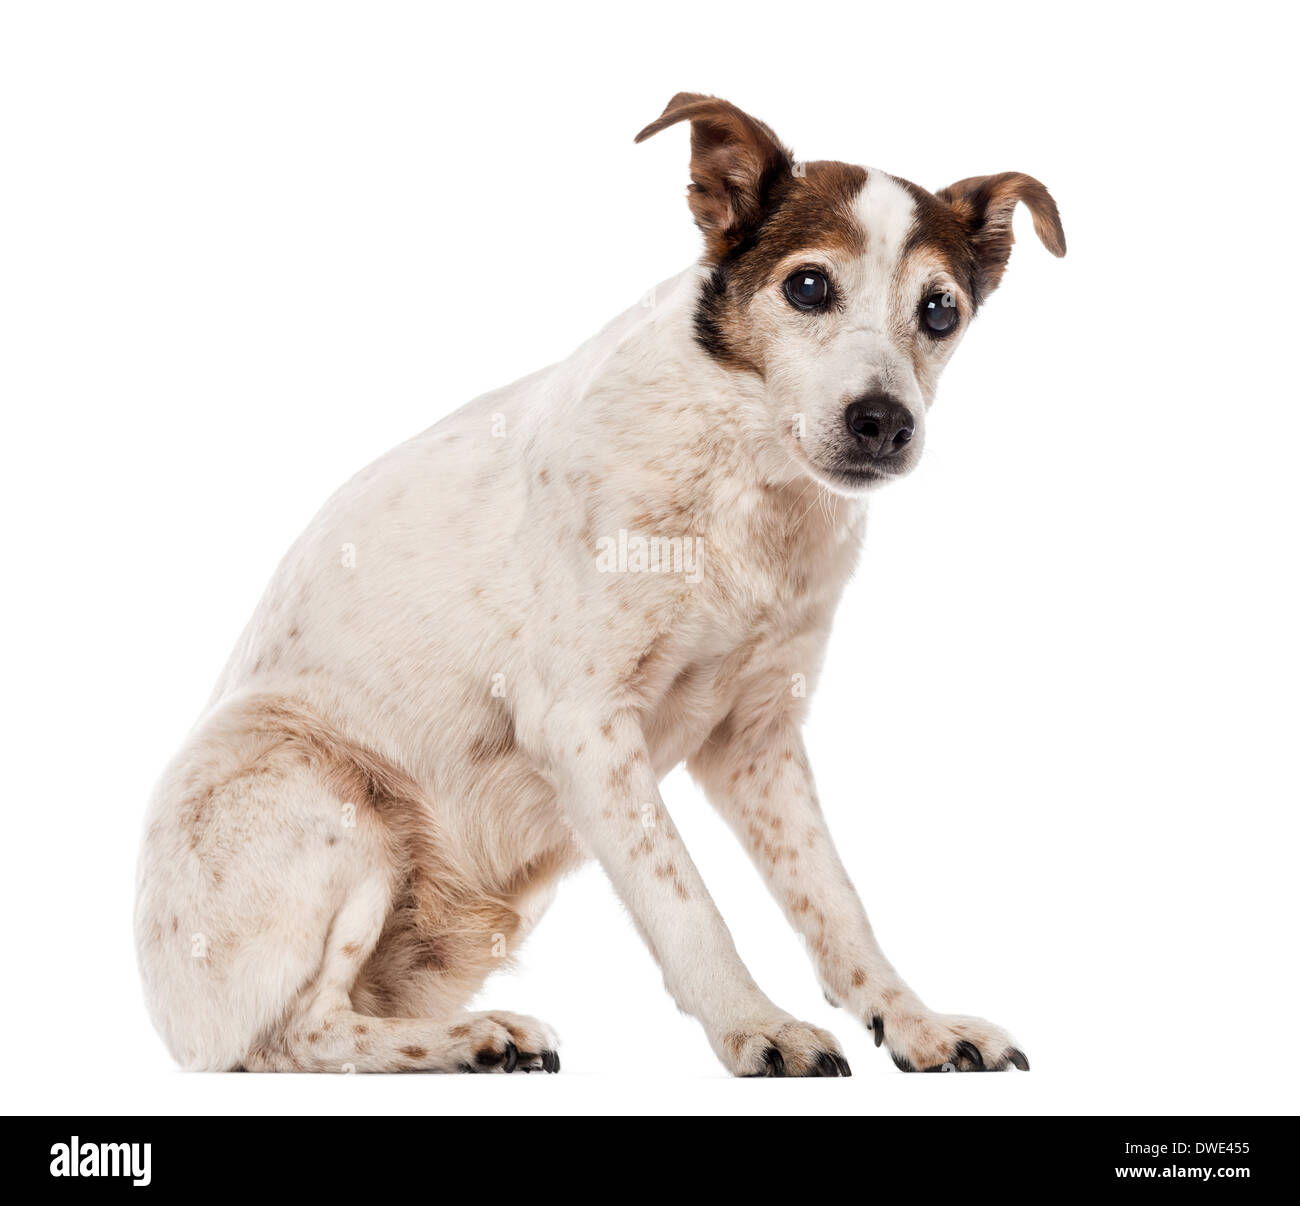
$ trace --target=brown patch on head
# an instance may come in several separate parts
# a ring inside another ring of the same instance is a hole
[[[946,201],[909,181],[894,177],[898,184],[910,194],[914,208],[913,223],[900,257],[900,268],[914,255],[927,253],[936,258],[978,307],[984,295],[979,276],[978,260],[970,238],[970,231],[966,222]]]
[[[769,196],[765,213],[750,235],[719,260],[702,289],[695,316],[696,339],[705,350],[728,366],[763,373],[763,357],[745,318],[745,309],[756,294],[775,283],[779,267],[804,249],[852,257],[864,253],[868,238],[854,210],[854,202],[866,182],[867,174],[861,167],[829,161],[804,164],[802,177],[791,175]]]
[[[805,248],[861,254],[866,240],[851,204],[867,179],[864,168],[825,160],[796,166],[792,155],[768,126],[722,99],[684,92],[672,99],[662,115],[637,135],[638,142],[680,121],[692,123],[690,208],[707,241],[704,261],[714,269],[705,285],[696,314],[696,339],[712,355],[734,368],[762,373],[762,359],[746,339],[742,311],[755,292],[769,284],[774,266]]]

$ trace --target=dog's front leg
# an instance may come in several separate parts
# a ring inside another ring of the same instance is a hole
[[[1006,1032],[980,1018],[933,1013],[907,985],[882,953],[863,907],[836,850],[817,801],[812,774],[796,722],[785,715],[774,719],[768,718],[746,726],[730,717],[690,761],[689,768],[741,839],[795,929],[805,938],[829,1000],[850,1010],[874,1031],[876,1044],[886,1043],[896,1064],[904,1070],[1002,1070],[1011,1065],[1027,1070],[1029,1064]]]
[[[701,1020],[715,1053],[736,1075],[848,1075],[848,1067],[833,1036],[780,1010],[761,992],[738,955],[729,932],[663,804],[641,729],[628,711],[605,717],[548,716],[550,766],[562,809],[578,835],[602,865],[664,973],[665,985],[681,1009]]]

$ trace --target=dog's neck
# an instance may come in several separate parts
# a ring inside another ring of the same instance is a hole
[[[562,377],[551,397],[559,421],[544,429],[566,443],[552,451],[592,477],[603,492],[624,491],[636,501],[635,512],[648,523],[699,528],[754,526],[781,540],[837,539],[860,530],[864,503],[819,485],[801,467],[783,439],[782,418],[774,413],[760,375],[722,366],[696,339],[695,312],[706,268],[698,264],[655,287],[557,367]]]

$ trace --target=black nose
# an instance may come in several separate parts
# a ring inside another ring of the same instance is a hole
[[[882,459],[900,451],[912,439],[914,432],[914,417],[906,407],[883,394],[871,394],[852,402],[846,409],[845,420],[861,451],[872,459]]]

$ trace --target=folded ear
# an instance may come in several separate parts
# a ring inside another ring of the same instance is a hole
[[[1066,241],[1055,200],[1039,181],[1023,173],[1005,172],[1000,174],[964,179],[935,194],[951,206],[965,225],[979,265],[979,293],[984,297],[998,285],[1006,267],[1014,240],[1012,217],[1016,204],[1023,202],[1031,212],[1036,233],[1046,248],[1058,257],[1066,254]]]
[[[725,100],[699,94],[680,93],[673,97],[659,118],[640,131],[636,138],[637,143],[682,120],[691,122],[691,182],[687,198],[696,222],[704,234],[711,259],[719,260],[757,225],[772,186],[779,180],[792,175],[793,157],[768,127]]]

